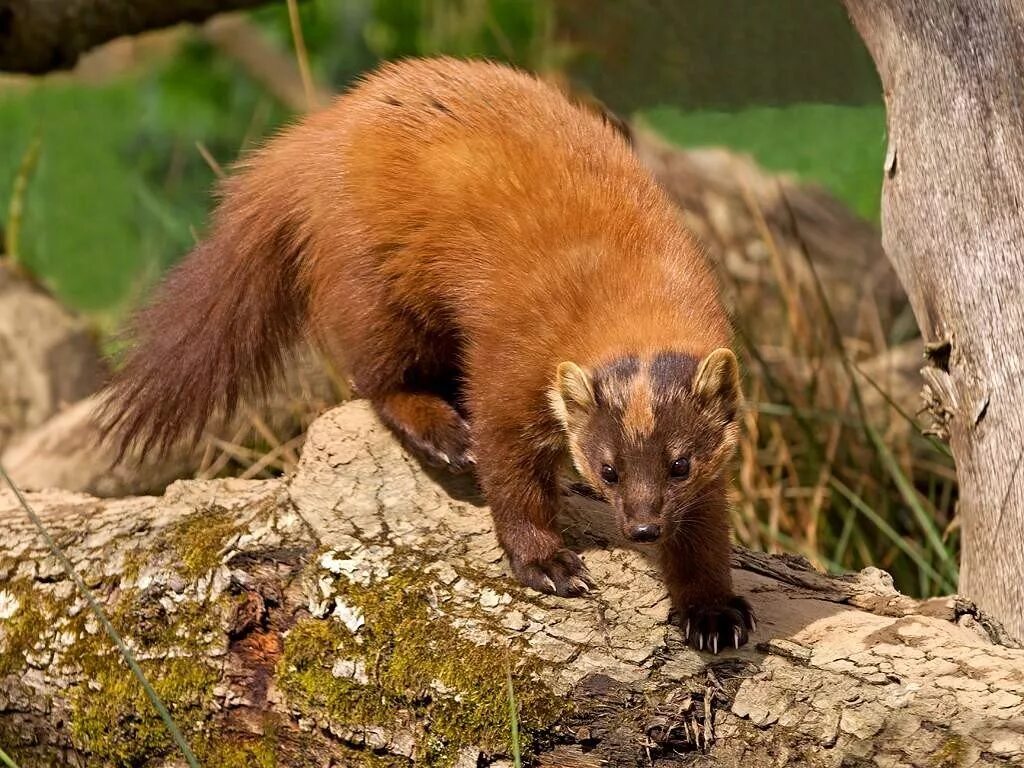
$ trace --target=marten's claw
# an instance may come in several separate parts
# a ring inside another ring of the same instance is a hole
[[[448,470],[454,474],[462,474],[473,469],[477,460],[470,447],[469,429],[463,424],[454,428],[446,430],[437,430],[427,438],[408,434],[403,436],[406,447],[418,455],[429,465]]]
[[[580,594],[584,594],[590,592],[590,585],[582,579],[578,577],[573,577],[570,581],[573,589],[579,590]]]
[[[684,638],[691,646],[699,650],[707,649],[716,654],[731,643],[736,650],[748,641],[748,633],[753,631],[756,625],[753,611],[746,599],[739,596],[733,596],[719,604],[699,604],[689,607],[685,614]]]
[[[594,587],[594,583],[579,556],[567,549],[560,549],[548,558],[520,564],[513,564],[513,571],[521,583],[538,591],[565,597],[576,597],[586,594]]]
[[[475,465],[475,457],[470,447],[470,440],[468,430],[463,424],[462,429],[454,429],[438,435],[432,435],[430,440],[421,440],[415,447],[421,455],[425,456],[428,462],[436,466],[447,469],[455,474],[460,474],[471,470]]]
[[[428,465],[460,474],[473,468],[476,460],[472,448],[473,441],[469,424],[447,402],[436,396],[404,392],[395,392],[373,400],[379,416],[394,432],[407,449]]]

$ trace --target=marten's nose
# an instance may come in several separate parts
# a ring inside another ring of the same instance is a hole
[[[635,526],[629,531],[628,536],[632,541],[648,543],[656,541],[661,536],[661,526],[653,523],[648,523]]]

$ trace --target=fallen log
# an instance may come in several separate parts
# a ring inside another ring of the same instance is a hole
[[[360,401],[331,410],[311,426],[296,473],[284,479],[180,481],[161,496],[105,500],[65,491],[44,491],[28,496],[125,637],[205,766],[490,765],[511,753],[506,673],[513,683],[525,744],[540,765],[555,766],[998,766],[1024,759],[1024,650],[998,644],[999,629],[955,596],[921,602],[899,595],[881,570],[829,578],[799,559],[735,551],[735,581],[757,610],[759,624],[748,646],[713,656],[688,649],[668,619],[669,604],[648,554],[617,542],[600,505],[570,493],[564,527],[599,583],[592,597],[570,601],[519,588],[508,576],[486,511],[468,480],[432,474],[406,455]],[[24,766],[181,765],[170,738],[97,624],[9,493],[0,497],[0,744]]]
[[[225,471],[244,476],[255,477],[294,468],[305,428],[318,415],[347,396],[348,384],[314,351],[304,347],[265,399],[259,401],[245,400],[230,419],[212,423],[204,438],[196,445],[178,443],[165,455],[142,452],[133,446],[124,463],[115,464],[117,452],[115,444],[103,441],[95,417],[102,395],[90,394],[14,441],[1,455],[4,466],[20,486],[27,489],[60,488],[106,497],[159,493],[172,481],[185,477],[214,477]]]
[[[70,312],[44,288],[0,258],[0,451],[20,435],[40,425],[67,405],[93,393],[108,372],[101,357],[98,340],[84,319]]]

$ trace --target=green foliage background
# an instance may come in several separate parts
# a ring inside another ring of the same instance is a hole
[[[42,138],[41,153],[26,197],[21,252],[26,263],[72,306],[88,312],[109,330],[162,271],[183,255],[202,229],[211,203],[214,175],[195,147],[201,141],[222,165],[289,119],[289,113],[236,66],[196,35],[175,56],[148,69],[93,86],[58,79],[29,88],[0,88],[0,211],[6,210],[16,170],[34,135]],[[566,66],[580,83],[613,81],[619,64],[614,47],[599,49],[601,31],[591,43],[579,38],[580,19],[593,16],[567,2],[561,20],[553,3],[516,0],[468,0],[440,2],[401,0],[318,0],[301,5],[303,27],[317,78],[338,90],[381,59],[413,55],[485,56],[541,70]],[[675,84],[671,73],[646,88],[651,100],[634,110],[670,138],[686,146],[725,145],[750,153],[770,169],[788,170],[829,187],[867,218],[876,218],[884,140],[884,119],[881,104],[752,104],[723,111],[704,111],[699,92],[686,103],[685,72]],[[284,49],[292,46],[285,4],[277,2],[252,14]],[[764,29],[750,58],[760,57],[775,35],[793,33],[778,25]],[[713,18],[704,25],[716,47],[720,45]],[[702,78],[715,60],[709,53],[700,60]],[[560,27],[576,35],[570,41],[559,37]],[[778,50],[788,72],[793,62]],[[842,61],[837,66],[841,76],[851,65]],[[663,58],[671,64],[673,52],[665,49]],[[763,82],[756,97],[766,100]],[[861,81],[850,92],[864,92]],[[706,8],[691,1],[695,13]],[[596,3],[609,11],[615,3]]]

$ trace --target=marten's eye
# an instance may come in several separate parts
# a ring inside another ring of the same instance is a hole
[[[670,474],[673,478],[680,479],[686,479],[690,473],[690,462],[688,458],[684,457],[680,457],[673,461],[670,466]]]
[[[618,474],[614,467],[607,464],[601,466],[600,476],[604,482],[610,485],[614,484],[618,482]]]

